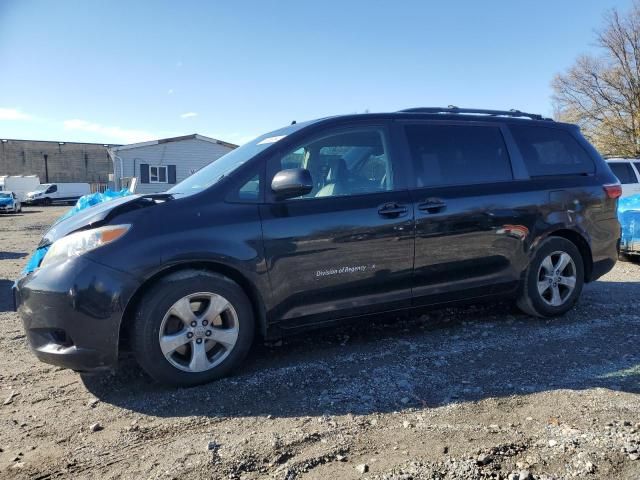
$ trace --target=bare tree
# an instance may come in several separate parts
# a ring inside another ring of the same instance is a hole
[[[631,10],[622,16],[617,9],[610,10],[604,17],[604,28],[597,33],[597,45],[602,50],[599,56],[581,56],[567,72],[557,75],[552,82],[554,111],[557,119],[578,124],[586,135],[604,155],[640,157],[640,0],[635,0]]]

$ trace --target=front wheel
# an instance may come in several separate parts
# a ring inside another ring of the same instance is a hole
[[[254,320],[251,305],[243,290],[229,278],[214,273],[199,271],[180,271],[160,280],[145,296],[141,302],[132,329],[132,346],[138,362],[149,375],[161,383],[174,386],[192,386],[208,382],[223,377],[240,364],[250,349],[254,333]]]
[[[538,248],[526,272],[517,304],[520,309],[528,314],[539,317],[551,317],[563,315],[575,305],[581,293],[584,282],[584,266],[582,257],[577,247],[569,240],[559,237],[551,237],[544,240]]]

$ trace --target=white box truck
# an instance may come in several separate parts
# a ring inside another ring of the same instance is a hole
[[[0,191],[9,191],[14,193],[19,201],[24,202],[28,193],[37,189],[40,185],[40,180],[38,176],[34,175],[21,175],[19,176],[0,176]]]
[[[40,185],[36,190],[28,193],[24,203],[29,204],[37,204],[50,205],[54,203],[62,203],[73,204],[82,196],[91,193],[89,183],[49,183]]]

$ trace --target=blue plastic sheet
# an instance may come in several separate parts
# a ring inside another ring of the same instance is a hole
[[[70,209],[67,213],[56,221],[59,222],[74,215],[80,211],[84,210],[94,205],[118,198],[126,196],[131,194],[130,190],[124,189],[115,192],[108,189],[103,193],[95,193],[82,196],[77,202],[74,207]],[[25,275],[32,272],[38,268],[49,248],[48,246],[37,249],[33,254],[32,254],[22,272]]]
[[[32,272],[38,268],[49,248],[49,246],[45,246],[47,247],[38,248],[30,257],[27,263],[23,269],[21,274],[25,275]]]
[[[634,195],[624,198],[620,198],[618,202],[618,213],[619,215],[629,210],[633,210],[640,211],[640,195]]]
[[[108,189],[103,193],[99,192],[82,196],[79,199],[73,208],[68,211],[65,215],[61,217],[58,221],[60,221],[70,217],[83,210],[97,204],[114,199],[129,195],[132,193],[127,189],[123,189],[119,191],[113,191]]]
[[[640,195],[635,195],[630,197],[620,198],[618,205],[618,217],[621,224],[621,251],[631,253],[640,253]]]

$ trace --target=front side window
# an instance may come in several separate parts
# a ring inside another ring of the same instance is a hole
[[[433,124],[406,125],[406,134],[416,175],[416,187],[475,184],[507,181],[513,178],[509,156],[499,127]]]
[[[50,185],[47,189],[45,193],[47,193],[48,194],[57,192],[57,185]]]
[[[587,152],[569,132],[563,129],[524,125],[513,125],[509,127],[523,158],[531,177],[542,176],[576,174],[589,174],[595,172],[595,164]]]
[[[167,183],[167,166],[149,166],[149,179],[150,183]]]
[[[344,131],[314,138],[292,149],[282,157],[276,159],[276,165],[271,169],[274,174],[279,170],[297,168],[309,169],[314,186],[310,193],[296,199],[343,196],[373,193],[393,190],[393,173],[384,130],[377,128],[363,128]]]

